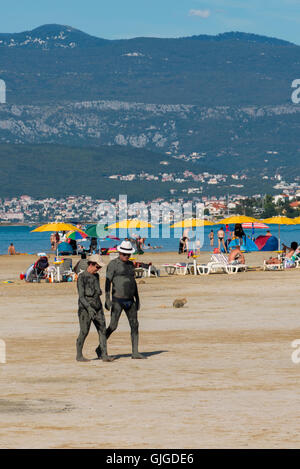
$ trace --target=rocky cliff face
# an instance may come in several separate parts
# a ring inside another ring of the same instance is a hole
[[[296,128],[300,113],[300,106],[291,105],[230,107],[204,107],[188,105],[161,105],[112,101],[89,101],[84,102],[37,106],[13,105],[0,105],[0,143],[58,143],[132,146],[138,148],[145,147],[162,151],[182,152],[199,151],[204,147],[213,146],[217,149],[239,143],[259,142],[268,134],[273,135],[272,143],[284,143],[283,133],[287,127]]]

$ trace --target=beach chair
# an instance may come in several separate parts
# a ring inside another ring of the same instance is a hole
[[[270,271],[275,271],[284,270],[284,263],[282,262],[279,264],[267,264],[267,262],[268,261],[264,260],[263,269],[265,271],[269,270]]]
[[[168,275],[175,275],[173,274],[181,275],[185,275],[189,273],[190,273],[190,264],[188,263],[176,263],[172,264],[163,264],[162,266]]]
[[[220,270],[225,273],[230,274],[235,274],[240,271],[244,271],[247,270],[247,266],[244,264],[230,264],[227,257],[223,254],[213,254],[211,258],[211,262],[207,264],[197,264],[197,270],[200,275],[209,275],[210,273],[214,273],[220,271]]]
[[[214,262],[210,262],[206,264],[197,264],[196,269],[197,267],[197,273],[200,275],[209,275],[209,274],[217,272],[217,270],[221,268],[223,272],[222,266],[220,266]]]
[[[72,259],[70,258],[65,258],[64,257],[63,262],[60,266],[60,277],[61,275],[63,282],[65,279],[65,281],[70,277],[71,277],[73,281],[75,277],[75,274],[72,269]]]
[[[243,264],[235,264],[229,263],[228,258],[223,254],[213,254],[212,257],[212,261],[215,262],[215,266],[217,264],[228,274],[235,274],[240,271],[246,271],[247,269],[247,265]]]
[[[176,266],[173,264],[163,264],[162,267],[164,267],[165,272],[169,275],[174,275],[176,271]]]
[[[191,265],[194,265],[190,263],[176,263],[175,265],[174,263],[176,270],[176,274],[181,275],[186,275],[191,273]]]
[[[148,264],[141,263],[141,265],[137,265],[139,266],[135,268],[135,274],[136,278],[147,277],[151,277],[151,275],[155,276],[156,277],[160,276],[160,270],[155,267],[152,263]]]
[[[139,267],[138,267],[134,269],[135,277],[136,278],[141,278],[145,276],[145,272],[143,268]]]

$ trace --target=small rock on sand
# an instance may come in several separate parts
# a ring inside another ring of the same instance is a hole
[[[177,308],[181,308],[182,307],[187,303],[187,299],[185,298],[179,298],[175,299],[173,303],[173,307]]]

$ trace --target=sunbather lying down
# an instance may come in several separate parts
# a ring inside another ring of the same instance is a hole
[[[284,252],[286,261],[287,260],[292,259],[298,247],[298,243],[296,242],[292,242],[290,248],[283,244],[284,248],[283,252]],[[281,264],[282,262],[282,258],[274,257],[270,257],[266,262],[266,264]]]
[[[245,258],[240,249],[240,246],[238,245],[233,248],[228,257],[228,262],[231,264],[236,265],[241,264],[245,264]]]
[[[157,274],[158,276],[159,272],[158,270],[154,265],[153,266],[151,262],[149,263],[137,262],[135,262],[133,263],[135,268],[140,268],[140,267],[144,269],[149,269],[150,267],[150,272],[155,275]]]

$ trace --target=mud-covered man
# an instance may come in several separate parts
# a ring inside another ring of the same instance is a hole
[[[137,313],[140,307],[140,303],[137,286],[135,279],[134,268],[133,263],[128,259],[134,250],[130,241],[123,241],[117,248],[119,254],[119,258],[113,260],[108,264],[106,274],[105,294],[106,296],[105,306],[107,310],[111,310],[111,317],[110,324],[106,331],[106,338],[109,338],[112,332],[117,328],[120,316],[124,309],[127,316],[131,330],[132,356],[133,359],[144,359],[146,357],[138,352],[139,328]],[[96,350],[98,357],[102,356],[99,346]]]
[[[76,360],[81,362],[90,361],[83,356],[83,346],[90,329],[91,322],[93,322],[99,335],[99,350],[101,350],[101,357],[103,361],[112,361],[112,358],[108,357],[107,353],[106,332],[106,326],[102,303],[100,297],[102,293],[99,282],[99,276],[97,272],[103,267],[104,263],[99,255],[92,255],[88,257],[88,265],[85,271],[78,276],[77,286],[79,298],[78,301],[78,312],[80,331],[76,344],[77,350]]]

